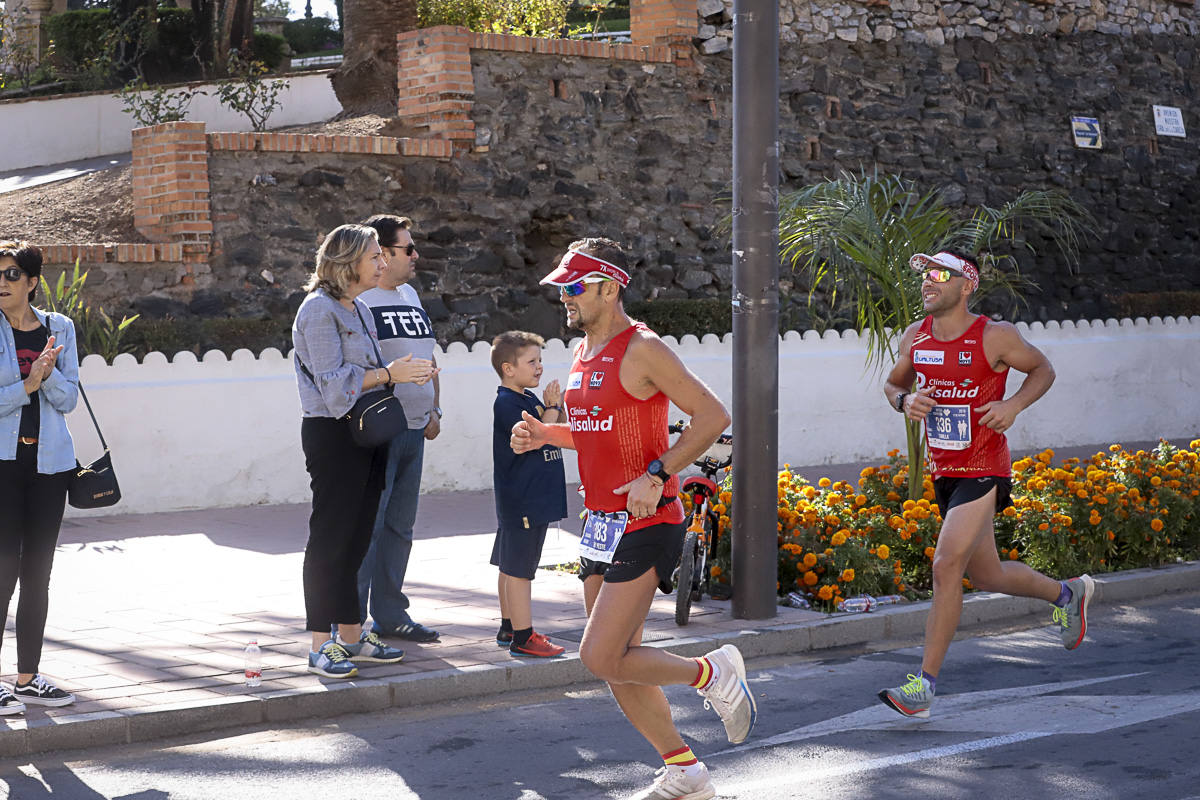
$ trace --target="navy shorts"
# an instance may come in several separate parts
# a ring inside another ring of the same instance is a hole
[[[658,587],[665,595],[674,592],[672,578],[682,553],[686,522],[674,523],[663,523],[639,529],[626,534],[621,538],[611,564],[582,558],[579,576],[582,581],[592,575],[602,575],[605,582],[628,582],[638,578],[652,568],[656,569],[659,580]]]
[[[935,501],[943,518],[953,507],[968,503],[983,497],[995,487],[997,491],[995,513],[1000,513],[1006,508],[1014,505],[1011,498],[1012,481],[1010,477],[994,476],[983,476],[979,477],[939,477],[934,480]]]
[[[496,536],[490,560],[491,564],[499,567],[501,573],[513,577],[530,580],[534,579],[540,560],[549,523],[531,524],[527,527],[501,523]]]

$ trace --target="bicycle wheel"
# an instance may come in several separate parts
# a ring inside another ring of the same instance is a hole
[[[684,626],[689,621],[696,562],[697,534],[693,531],[688,531],[685,537],[678,573],[677,592],[675,619],[677,625]]]

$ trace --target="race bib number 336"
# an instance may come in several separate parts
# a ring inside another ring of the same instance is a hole
[[[926,427],[929,445],[932,447],[947,450],[960,450],[967,449],[971,443],[970,405],[937,405],[931,410],[926,419]]]
[[[598,512],[588,511],[580,542],[580,554],[583,558],[611,564],[618,544],[627,527],[629,516],[627,512]]]

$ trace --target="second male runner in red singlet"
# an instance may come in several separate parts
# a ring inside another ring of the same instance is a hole
[[[977,589],[1043,599],[1055,605],[1054,620],[1060,625],[1063,643],[1069,650],[1077,648],[1085,636],[1087,608],[1095,587],[1087,574],[1060,583],[1017,561],[1000,560],[994,540],[993,516],[1011,505],[1011,461],[1005,434],[1018,414],[1047,392],[1056,375],[1044,354],[1025,340],[1011,323],[994,321],[967,311],[968,299],[979,283],[977,264],[949,250],[932,255],[914,254],[909,265],[923,274],[922,296],[927,318],[910,326],[901,337],[898,360],[883,388],[891,406],[911,419],[924,421],[937,506],[944,517],[933,560],[933,601],[927,622],[921,671],[901,686],[879,692],[880,700],[903,715],[928,717],[938,674],[962,613],[962,578],[967,574]],[[1010,367],[1027,375],[1018,391],[1005,399],[1006,378]]]
[[[563,397],[568,423],[547,425],[527,414],[513,429],[512,448],[519,453],[549,444],[576,449],[588,512],[581,542],[581,570],[588,621],[580,649],[581,660],[595,676],[606,681],[626,717],[662,756],[664,763],[652,785],[630,800],[705,800],[716,795],[706,768],[681,739],[661,686],[691,684],[720,715],[731,743],[742,743],[752,728],[757,711],[739,651],[729,644],[695,660],[641,645],[642,628],[656,589],[671,592],[671,576],[680,558],[685,527],[676,474],[700,456],[729,424],[730,418],[721,402],[650,329],[625,315],[621,296],[630,279],[625,254],[615,241],[593,237],[573,243],[558,267],[541,281],[559,287],[569,326],[581,330],[585,337],[576,350]],[[692,422],[672,447],[668,446],[669,402],[689,416]]]

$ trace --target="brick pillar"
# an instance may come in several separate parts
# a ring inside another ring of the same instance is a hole
[[[210,215],[207,141],[204,122],[171,122],[132,130],[132,165],[134,218],[135,228],[152,242],[175,242],[208,245],[213,229]]]
[[[453,140],[457,146],[470,147],[474,139],[474,124],[471,116],[474,94],[474,84],[471,70],[470,45],[474,36],[466,27],[440,26],[432,28],[404,32],[397,35],[398,59],[398,118],[425,137]]]
[[[677,60],[691,59],[692,39],[698,32],[698,16],[696,0],[630,0],[630,21],[632,38],[634,46],[670,45]]]

